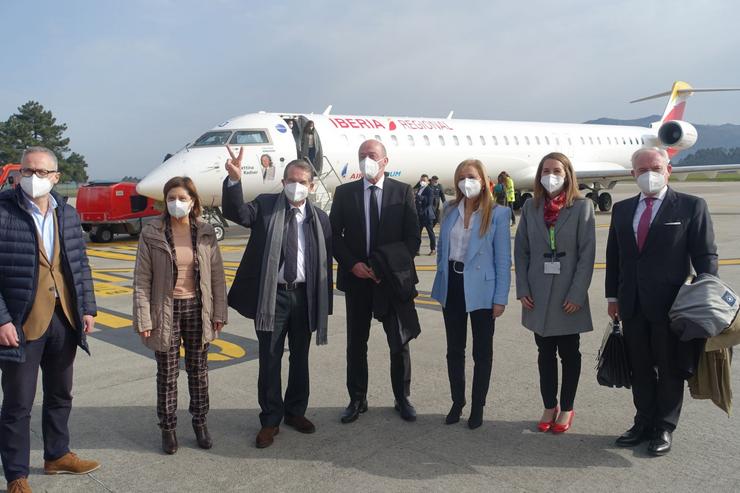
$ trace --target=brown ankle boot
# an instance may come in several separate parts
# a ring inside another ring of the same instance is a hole
[[[192,424],[195,434],[197,442],[200,448],[204,449],[208,449],[212,448],[213,444],[212,439],[210,435],[206,424],[205,423],[201,425]]]
[[[167,431],[162,429],[162,448],[165,453],[171,455],[176,453],[178,449],[178,444],[175,430]]]

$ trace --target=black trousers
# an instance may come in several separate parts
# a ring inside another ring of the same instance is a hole
[[[373,296],[372,281],[368,280],[362,283],[357,283],[346,291],[345,296],[347,319],[347,389],[351,400],[362,400],[367,396],[368,383],[367,344],[369,337],[372,316]],[[383,324],[390,350],[390,373],[393,393],[396,400],[400,400],[410,395],[411,367],[408,343],[401,346],[397,317],[389,316]]]
[[[455,272],[450,265],[447,297],[443,311],[447,343],[447,355],[446,355],[452,402],[461,405],[465,405],[465,356],[467,333],[467,321],[469,315],[471,323],[473,340],[473,354],[474,366],[472,390],[472,406],[484,406],[489,387],[492,370],[493,344],[493,338],[495,322],[491,308],[475,310],[469,313],[466,310],[463,275]]]
[[[259,343],[258,401],[261,408],[260,417],[262,427],[277,427],[285,416],[304,416],[308,405],[310,388],[309,383],[309,353],[311,334],[308,324],[308,306],[305,285],[293,290],[277,289],[274,332],[256,331]],[[288,338],[289,354],[289,363],[288,384],[283,399],[281,377],[281,362],[284,350],[286,336]]]
[[[557,396],[558,378],[557,353],[560,355],[563,376],[560,394],[560,407],[562,411],[572,411],[581,371],[581,354],[579,350],[580,334],[544,337],[534,334],[535,339],[538,349],[538,364],[540,384],[540,389],[545,409],[555,408],[558,404]]]
[[[636,410],[635,423],[662,430],[675,431],[681,411],[684,391],[684,381],[675,365],[677,339],[670,330],[668,321],[657,323],[649,321],[638,311],[636,316],[623,322],[623,330],[632,372],[632,387],[633,399]]]
[[[420,233],[426,229],[429,238],[430,244],[430,250],[436,250],[436,237],[435,233],[433,229],[434,223],[424,219],[424,223],[420,217]]]
[[[57,307],[49,327],[41,338],[25,343],[26,359],[25,363],[1,362],[3,399],[0,415],[0,451],[5,477],[8,482],[29,475],[30,447],[30,419],[36,390],[39,367],[42,371],[43,400],[42,409],[42,433],[44,445],[44,459],[48,461],[58,459],[69,452],[69,437],[68,422],[72,406],[73,363],[76,355],[77,337],[61,309]]]

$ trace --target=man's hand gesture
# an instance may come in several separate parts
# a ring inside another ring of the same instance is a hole
[[[226,148],[231,158],[227,159],[225,167],[229,177],[233,181],[241,181],[242,171],[241,166],[244,148],[241,147],[237,156],[231,149],[227,144]]]

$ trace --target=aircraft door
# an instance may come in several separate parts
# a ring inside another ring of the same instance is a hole
[[[298,116],[295,120],[297,121],[300,131],[300,140],[298,156],[302,159],[308,160],[314,167],[320,176],[323,164],[323,152],[320,139],[317,131],[312,121],[304,116]]]

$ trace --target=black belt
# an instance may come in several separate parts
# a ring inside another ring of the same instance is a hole
[[[451,271],[458,274],[463,274],[464,268],[464,263],[462,262],[450,260],[449,262]]]
[[[278,283],[277,285],[277,289],[279,290],[283,290],[290,291],[295,290],[301,288],[305,286],[305,282],[294,282],[292,283]]]

